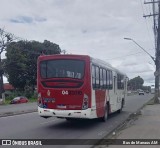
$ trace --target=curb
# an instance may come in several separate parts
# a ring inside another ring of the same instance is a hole
[[[150,100],[145,103],[138,109],[137,110],[136,112],[132,113],[131,113],[120,123],[112,130],[106,135],[96,143],[90,147],[93,148],[97,146],[98,145],[102,145],[100,143],[104,141],[104,139],[106,139],[114,132],[121,129],[121,127],[122,129],[125,124],[126,126],[126,122],[127,123],[134,117],[140,113],[141,109],[143,109],[153,98],[150,99]]]
[[[33,110],[22,111],[12,112],[8,112],[2,113],[1,112],[0,117],[4,117],[18,115],[25,114],[34,112],[38,112],[38,110],[37,109],[33,109]]]

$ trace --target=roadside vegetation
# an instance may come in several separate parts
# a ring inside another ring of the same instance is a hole
[[[142,79],[140,76],[136,76],[138,77],[133,78],[128,81],[128,90],[132,90],[132,92],[137,92],[135,91],[140,90],[149,91],[150,92],[151,91],[151,87],[149,86],[145,86],[143,85],[144,83],[143,77]]]
[[[32,93],[28,93],[27,91],[21,92],[23,91],[16,91],[10,94],[11,95],[6,96],[5,101],[5,105],[10,104],[11,100],[15,98],[16,97],[20,96],[24,96],[27,97],[30,103],[33,102],[37,102],[37,93],[36,92]]]
[[[0,48],[0,54],[5,51],[5,58],[3,58],[0,62],[0,76],[1,78],[3,74],[8,79],[8,83],[13,86],[14,90],[5,90],[3,85],[3,79],[0,79],[0,98],[2,98],[2,93],[4,93],[5,94],[5,104],[7,104],[13,99],[16,97],[20,96],[24,96],[28,98],[30,103],[31,102],[35,102],[37,99],[35,92],[36,88],[37,78],[37,60],[40,55],[49,55],[60,54],[63,52],[62,51],[58,44],[52,42],[48,40],[45,40],[42,42],[37,41],[33,40],[29,41],[20,39],[12,34],[7,32],[0,28]],[[0,100],[0,104],[3,104],[4,102]]]
[[[154,97],[146,104],[149,105],[154,105],[155,103],[154,102],[155,98]]]

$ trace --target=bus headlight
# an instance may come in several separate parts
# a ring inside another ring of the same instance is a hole
[[[85,93],[84,95],[83,100],[82,110],[88,109],[88,97]]]
[[[38,106],[41,107],[43,106],[42,101],[41,93],[38,93],[38,97],[37,102]]]

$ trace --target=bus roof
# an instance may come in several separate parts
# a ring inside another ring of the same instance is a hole
[[[99,66],[105,67],[111,70],[116,72],[117,73],[127,76],[127,75],[119,70],[112,66],[110,66],[112,65],[104,61],[99,59],[91,58],[92,62]]]
[[[74,54],[55,54],[51,55],[40,55],[38,58],[38,59],[43,60],[48,60],[54,58],[52,57],[58,58],[62,57],[65,58],[63,57],[70,58],[80,58],[78,59],[83,58],[81,59],[86,58],[88,58],[86,57],[91,58],[87,55],[80,55],[76,54],[78,55]]]

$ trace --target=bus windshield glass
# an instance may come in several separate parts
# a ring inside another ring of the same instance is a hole
[[[42,78],[69,78],[82,79],[84,75],[84,68],[85,62],[81,60],[71,60],[65,59],[67,60],[60,59],[62,60],[48,60],[40,62],[40,73]]]

